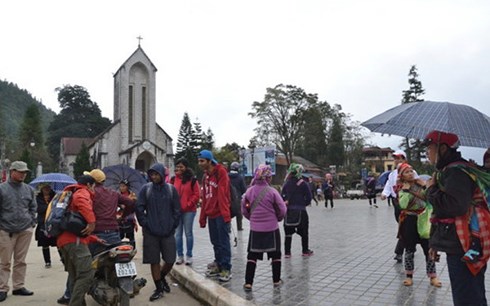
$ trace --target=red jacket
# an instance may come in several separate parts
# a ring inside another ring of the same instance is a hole
[[[181,210],[183,213],[188,212],[196,212],[197,206],[200,196],[200,187],[198,181],[193,179],[183,184],[181,177],[177,176],[172,178],[173,184],[177,190],[180,198]],[[191,182],[194,180],[194,183]]]
[[[220,216],[224,218],[225,223],[229,223],[231,220],[230,205],[230,181],[226,169],[218,163],[210,173],[206,172],[203,177],[203,187],[202,204],[200,216],[200,227],[206,227],[206,218],[216,218]]]
[[[95,223],[96,219],[93,210],[93,204],[94,192],[88,189],[87,185],[75,184],[66,187],[65,190],[72,190],[76,189],[73,195],[69,208],[72,211],[79,212],[89,224],[91,223]],[[69,243],[76,243],[78,237],[81,244],[87,244],[98,241],[94,234],[86,237],[79,237],[74,234],[67,231],[63,231],[57,238],[57,243],[58,249]]]

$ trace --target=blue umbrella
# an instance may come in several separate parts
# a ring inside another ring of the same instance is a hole
[[[391,171],[386,171],[381,174],[377,179],[377,184],[382,185],[384,188],[384,184],[385,185],[389,175],[392,171],[390,170]]]
[[[39,184],[46,183],[48,183],[55,192],[59,192],[63,190],[66,186],[77,183],[75,182],[77,181],[68,175],[63,173],[48,173],[40,176],[35,179],[28,184],[36,189]]]
[[[139,171],[124,164],[117,164],[119,165],[108,166],[102,169],[106,176],[106,180],[104,183],[105,186],[118,190],[119,184],[122,180],[127,180],[129,184],[129,189],[137,194],[143,185],[147,183],[145,179]]]
[[[390,109],[360,124],[373,132],[385,134],[389,134],[418,139],[423,139],[427,134],[433,130],[456,134],[459,137],[461,145],[465,146],[486,148],[490,147],[490,117],[467,105],[456,104],[447,102],[441,102],[424,101],[418,102],[403,104]]]

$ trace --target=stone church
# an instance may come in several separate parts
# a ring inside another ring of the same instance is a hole
[[[119,164],[125,164],[138,170],[145,171],[155,162],[163,163],[167,168],[173,169],[173,154],[172,139],[156,121],[156,75],[157,69],[143,50],[139,44],[134,52],[120,67],[114,75],[114,92],[113,123],[103,132],[93,139],[67,138],[61,139],[61,154],[60,159],[63,170],[73,176],[73,164],[83,142],[87,145],[90,153],[92,167],[101,169],[107,166]]]

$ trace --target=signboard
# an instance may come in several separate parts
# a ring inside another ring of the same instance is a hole
[[[275,159],[276,155],[276,148],[273,144],[272,146],[258,147],[252,149],[248,149],[244,150],[244,154],[242,156],[242,171],[243,175],[248,176],[253,176],[254,169],[260,164],[266,164],[270,165],[272,169],[273,175],[275,175],[276,169],[276,163]]]

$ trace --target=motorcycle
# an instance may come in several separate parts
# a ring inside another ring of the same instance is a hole
[[[96,270],[95,274],[94,281],[89,291],[89,293],[95,301],[101,305],[116,306],[114,305],[130,306],[130,298],[139,293],[140,289],[146,285],[146,279],[142,278],[136,279],[137,272],[135,263],[132,260],[137,251],[130,243],[124,241],[113,245],[106,246],[102,251],[95,254],[92,263],[92,267]]]

